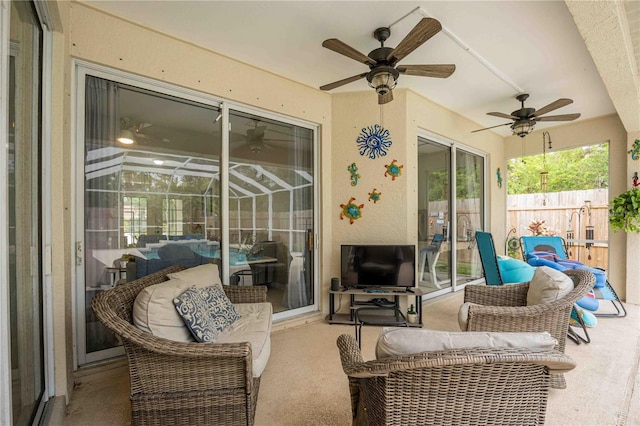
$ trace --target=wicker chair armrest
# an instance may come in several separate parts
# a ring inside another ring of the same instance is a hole
[[[469,285],[464,288],[464,301],[482,305],[501,306],[526,306],[529,283],[523,283],[521,284],[512,284],[499,286],[477,285]]]
[[[223,287],[226,294],[230,301],[235,304],[240,303],[261,303],[267,301],[267,286],[234,286],[224,285]]]
[[[367,378],[379,376],[387,376],[391,373],[410,369],[451,366],[455,365],[474,364],[519,363],[532,363],[545,366],[549,372],[558,373],[569,371],[576,367],[576,363],[570,357],[556,350],[515,348],[492,349],[488,348],[466,349],[438,351],[391,357],[371,361],[343,363],[343,369],[350,378]],[[341,335],[338,344],[343,357],[343,351],[349,351],[352,345],[351,340],[355,343],[355,339],[349,335]]]
[[[253,391],[251,344],[247,342],[218,344],[212,343],[189,343],[168,341],[164,339],[154,338],[143,346],[130,341],[123,342],[128,346],[129,363],[131,380],[131,393],[155,393],[192,392],[244,388],[248,395]]]
[[[199,390],[202,385],[206,389],[216,389],[221,382],[236,382],[236,386],[247,386],[247,392],[251,391],[252,381],[252,357],[251,346],[249,342],[219,344],[213,343],[177,342],[157,337],[138,328],[118,315],[116,311],[108,306],[111,301],[109,295],[106,291],[93,299],[92,306],[97,318],[108,328],[121,337],[123,343],[127,348],[133,390],[135,382],[138,388],[158,389],[158,381],[168,380],[167,388]]]

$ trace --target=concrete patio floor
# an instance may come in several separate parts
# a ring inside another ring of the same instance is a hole
[[[340,334],[353,332],[353,326],[330,325],[322,321],[273,332],[271,357],[262,378],[256,417],[256,426],[287,425],[350,425],[350,407],[347,381],[341,367],[335,341]],[[640,306],[625,304],[628,314],[626,318],[598,318],[597,326],[589,330],[592,343],[577,345],[568,340],[566,351],[578,364],[577,368],[566,374],[567,389],[550,391],[546,425],[640,425]],[[129,384],[126,360],[121,359],[102,366],[81,369],[76,375],[76,388],[66,410],[65,425],[130,425]],[[424,304],[424,327],[435,329],[457,331],[457,311],[463,295],[459,292]],[[372,360],[374,345],[380,327],[363,327],[363,357]]]

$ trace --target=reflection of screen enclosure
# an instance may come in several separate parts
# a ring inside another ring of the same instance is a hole
[[[87,337],[87,353],[111,347],[118,342],[96,323],[88,304],[95,293],[122,282],[147,275],[174,264],[190,267],[211,262],[227,265],[230,281],[239,285],[268,285],[268,295],[276,312],[313,304],[311,277],[310,237],[313,233],[313,130],[258,116],[234,111],[229,111],[229,158],[221,158],[223,140],[221,113],[219,108],[98,78],[87,76],[85,90],[85,270]],[[222,211],[222,195],[228,191],[228,211]],[[222,246],[226,237],[230,257],[224,260]],[[274,250],[258,250],[266,242],[273,242]],[[221,228],[225,214],[228,218],[229,229]],[[223,173],[229,185],[223,191]],[[130,140],[128,144],[121,143],[123,136]]]

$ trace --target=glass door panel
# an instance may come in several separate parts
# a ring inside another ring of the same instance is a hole
[[[312,305],[314,298],[312,282],[312,254],[310,237],[313,233],[314,214],[313,169],[313,130],[276,120],[238,111],[231,111],[229,115],[230,120],[229,153],[229,260],[230,282],[242,285],[267,285],[269,298],[276,313]]]
[[[8,146],[8,181],[1,183],[8,186],[8,200],[7,213],[9,252],[8,265],[11,350],[11,385],[12,416],[14,425],[29,425],[37,421],[35,417],[45,392],[44,364],[42,270],[40,182],[41,141],[41,66],[43,34],[35,11],[31,2],[11,2],[11,22],[10,26],[11,46],[9,61]]]
[[[418,170],[419,178],[418,187],[419,191],[418,200],[418,284],[427,294],[451,287],[450,213],[450,192],[451,148],[419,137],[418,144]]]
[[[221,113],[218,108],[87,75],[85,80],[84,151],[84,294],[84,354],[81,364],[121,353],[119,340],[96,319],[90,306],[92,298],[98,293],[121,283],[142,277],[172,265],[195,266],[220,257],[220,179],[221,123],[215,118]]]
[[[483,272],[475,242],[475,231],[483,229],[484,219],[483,215],[484,201],[484,159],[480,156],[456,149],[456,230],[455,234],[457,243],[456,247],[456,285],[461,285],[482,278]]]

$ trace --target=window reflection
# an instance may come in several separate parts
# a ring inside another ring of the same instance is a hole
[[[222,159],[222,121],[217,119],[221,112],[216,108],[88,76],[86,81],[85,150],[85,282],[87,308],[95,294],[120,283],[142,277],[174,264],[190,267],[213,261],[228,273],[222,279],[232,285],[265,285],[268,289],[268,299],[277,313],[313,304],[311,237],[313,233],[313,130],[237,111],[230,111],[229,159]],[[88,307],[86,317],[86,353],[108,350],[118,344],[116,338],[96,321]],[[229,202],[228,212],[222,212],[222,200],[227,193]],[[229,229],[222,229],[222,217],[226,213],[229,219]],[[223,189],[221,175],[227,169],[228,187]],[[117,141],[123,134],[134,141],[126,144]]]

